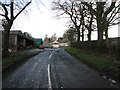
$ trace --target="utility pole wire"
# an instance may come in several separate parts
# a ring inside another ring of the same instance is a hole
[[[36,0],[35,1],[36,5],[39,12],[41,15],[41,13],[40,9]]]
[[[39,0],[42,5],[51,13],[50,9],[48,9],[46,5],[40,0]]]

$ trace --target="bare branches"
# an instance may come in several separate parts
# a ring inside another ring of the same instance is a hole
[[[120,12],[120,5],[116,5],[118,6],[114,7],[113,12],[112,10],[110,17],[109,15],[108,21],[111,23],[119,19],[118,17],[117,19],[117,14],[119,14]]]
[[[14,3],[15,2],[11,1],[10,6],[10,11],[11,19],[15,18],[14,17]]]
[[[0,10],[3,12],[0,12],[0,15],[4,17],[5,17],[6,20],[12,19],[15,20],[18,15],[24,10],[25,10],[26,7],[30,4],[32,0],[28,1],[30,2],[26,2],[26,0],[24,0],[20,1],[22,0],[14,0],[12,1],[8,0],[10,1],[6,1],[0,2],[1,9],[0,7]],[[14,16],[14,14],[15,14],[15,15]],[[10,17],[9,18],[9,16],[10,16]]]
[[[61,3],[59,1],[57,2],[53,2],[53,8],[54,6],[53,10],[59,10],[57,11],[62,12],[70,17],[70,19],[75,27],[78,33],[78,42],[80,39],[80,28],[82,24],[81,23],[81,17],[80,12],[81,2],[78,2],[69,0]]]
[[[112,2],[111,6],[106,10],[104,14],[104,18],[106,18],[109,13],[114,9],[116,2]]]
[[[63,13],[58,15],[60,16],[65,14],[67,15],[71,18],[70,19],[75,27],[75,28],[80,29],[77,31],[81,31],[81,29],[85,28],[88,30],[89,35],[88,35],[90,39],[91,30],[92,32],[95,29],[97,29],[98,35],[98,40],[101,42],[103,39],[103,32],[105,32],[107,36],[108,30],[108,28],[109,26],[118,24],[118,22],[115,22],[118,20],[117,16],[120,10],[120,6],[119,3],[116,7],[117,0],[114,0],[114,2],[108,2],[110,1],[105,2],[104,0],[104,2],[100,2],[102,0],[98,0],[99,2],[95,2],[94,0],[91,2],[85,2],[66,0],[68,1],[62,2],[56,2],[52,3],[54,4],[54,10],[56,10]],[[81,27],[82,25],[82,28]]]
[[[92,8],[92,4],[90,4],[86,2],[80,2],[85,5],[86,5],[91,12],[91,13],[97,17],[99,17],[98,12],[96,11]]]
[[[6,18],[6,20],[9,20],[8,13],[8,11],[5,4],[0,3],[0,4],[2,7],[5,13],[4,14],[0,14],[2,16]]]
[[[14,17],[14,21],[20,13],[28,6],[31,2],[28,2],[19,12],[19,13],[16,13],[18,14]]]
[[[78,24],[76,23],[80,21],[80,15],[78,10],[79,10],[80,3],[76,3],[75,1],[68,1],[70,2],[64,1],[66,2],[60,3],[59,1],[57,2],[53,2],[53,6],[52,10],[55,10],[53,11],[57,10],[61,12],[59,15],[56,16],[60,16],[65,14],[69,16],[71,20],[74,24]]]

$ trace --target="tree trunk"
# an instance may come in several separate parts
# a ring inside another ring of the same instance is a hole
[[[84,27],[82,25],[82,42],[84,42]]]
[[[97,29],[98,33],[98,41],[101,42],[103,41],[103,27],[101,23],[101,21],[97,20],[97,25],[98,31]]]
[[[98,31],[97,29],[98,36],[97,49],[97,51],[102,52],[104,51],[102,50],[104,45],[103,40],[103,27],[101,23],[101,20],[97,20],[97,27]]]
[[[91,40],[91,30],[88,30],[88,41],[90,44]]]
[[[9,50],[8,52],[9,46],[9,42],[8,44],[9,40],[9,30],[8,32],[7,27],[4,31],[4,35],[3,40],[4,38],[3,43],[3,57],[8,57],[9,55]]]
[[[103,41],[103,31],[100,29],[98,29],[98,41],[101,42]]]
[[[90,45],[91,42],[91,37],[92,27],[93,19],[93,15],[90,11],[91,18],[90,19],[90,23],[88,29],[88,41]]]
[[[5,31],[4,29],[3,40],[3,58],[5,58],[9,56],[9,49],[8,51],[9,47],[9,38],[10,30],[12,26],[13,23],[11,22],[12,23],[8,23],[8,25],[4,26]]]
[[[77,41],[80,41],[80,29],[79,31],[80,28],[79,27],[75,28],[77,29],[77,35],[78,33]]]
[[[102,25],[103,25],[102,19],[103,19],[102,16],[103,16],[104,8],[103,4],[102,4],[103,2],[96,2],[97,3],[97,12],[98,12],[98,15],[96,16],[97,17],[97,28],[98,28],[98,46],[100,46],[101,47],[103,43],[102,42],[103,41],[103,26]],[[98,48],[99,48],[99,47]]]
[[[108,36],[108,27],[106,27],[105,34],[105,36],[106,40],[105,40],[108,52],[109,57],[112,53],[112,50]]]

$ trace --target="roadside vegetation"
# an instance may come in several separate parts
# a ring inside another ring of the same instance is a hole
[[[100,71],[102,74],[106,75],[115,80],[119,82],[120,82],[120,64],[113,62],[115,61],[109,60],[108,59],[107,54],[98,53],[91,51],[87,50],[89,51],[82,49],[77,49],[69,47],[64,47],[67,52],[74,56],[78,58],[84,63],[93,68],[96,70]]]
[[[27,54],[22,54],[18,55],[10,56],[6,58],[3,58],[2,61],[2,67],[3,73],[6,72],[9,68],[10,70],[12,66],[13,67],[18,64],[23,62],[30,57],[36,55],[38,53],[25,53]]]

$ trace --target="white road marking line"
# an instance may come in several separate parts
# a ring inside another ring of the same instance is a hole
[[[39,63],[35,63],[35,64],[32,69],[33,71],[34,69],[37,65]]]
[[[65,51],[66,54],[70,57],[72,56]]]
[[[48,64],[48,90],[52,90],[52,87],[50,75],[50,64]]]
[[[53,52],[52,52],[49,57],[49,60],[52,56]]]

